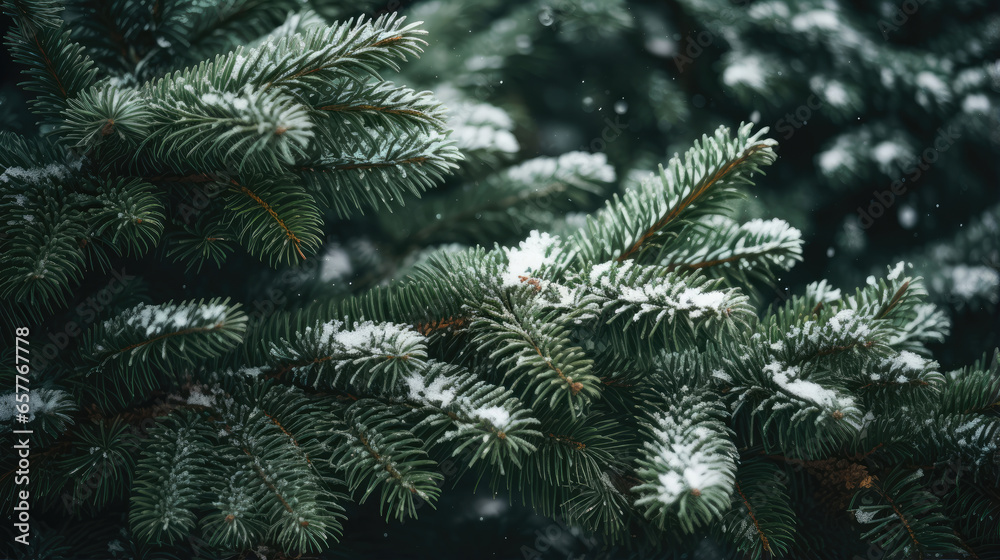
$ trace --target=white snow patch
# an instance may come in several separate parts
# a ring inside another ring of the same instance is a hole
[[[532,230],[527,239],[519,244],[519,248],[504,248],[508,262],[506,270],[501,276],[503,286],[516,286],[523,283],[522,278],[526,278],[539,271],[542,267],[555,261],[555,251],[552,249],[558,246],[558,237]]]
[[[939,103],[948,101],[951,97],[951,91],[945,82],[937,75],[929,71],[923,71],[917,74],[916,81],[918,87],[931,93]]]
[[[492,406],[483,408],[475,409],[472,413],[475,417],[488,422],[493,426],[499,428],[505,427],[509,421],[510,416],[506,409],[499,406]]]
[[[841,27],[837,13],[827,10],[813,10],[796,15],[791,22],[792,28],[799,32],[803,32],[815,30],[837,31]]]
[[[833,105],[838,106],[843,106],[847,104],[849,100],[849,97],[846,89],[840,82],[831,82],[827,87],[824,93],[826,100]]]
[[[70,165],[50,164],[40,167],[26,168],[14,166],[6,168],[4,172],[0,175],[0,182],[7,183],[13,179],[24,181],[31,184],[36,184],[45,180],[58,181],[66,179],[70,177],[82,168],[82,161],[77,161]],[[22,201],[17,203],[21,205]]]
[[[799,399],[812,402],[824,408],[837,409],[853,405],[853,399],[849,397],[840,398],[837,393],[816,383],[804,380],[796,379],[800,373],[799,367],[791,366],[787,367],[776,361],[764,366],[763,371],[769,374],[776,384],[788,393]]]
[[[446,376],[441,376],[437,378],[428,386],[425,380],[416,373],[404,380],[408,387],[409,397],[413,400],[420,402],[428,401],[439,407],[446,407],[455,399],[455,391],[448,386],[453,383],[453,379]]]
[[[765,86],[765,72],[763,64],[760,58],[752,55],[748,55],[734,62],[728,66],[723,73],[722,80],[726,85],[731,86],[743,85],[755,89],[763,89]]]
[[[884,360],[883,363],[894,370],[900,370],[906,372],[921,372],[927,365],[928,361],[915,353],[908,351],[902,351],[897,356]]]
[[[823,152],[819,157],[819,163],[820,167],[824,173],[829,173],[839,168],[847,165],[853,162],[853,157],[843,148],[839,146],[835,146],[829,150]]]
[[[874,518],[876,514],[876,510],[865,510],[860,508],[855,511],[855,515],[858,522],[862,524],[867,524],[873,522]]]
[[[968,95],[963,101],[963,111],[967,113],[983,113],[989,111],[991,104],[987,96],[983,94],[976,94],[972,95]]]
[[[204,327],[224,322],[226,318],[226,306],[222,304],[189,304],[170,304],[154,305],[140,304],[125,313],[129,316],[126,320],[127,325],[143,332],[144,336],[148,337],[160,334],[171,328],[178,330],[190,327]],[[105,328],[110,328],[112,323],[108,321]]]
[[[335,282],[347,277],[353,273],[353,268],[349,253],[339,244],[332,244],[323,255],[322,260],[322,265],[319,276],[322,282]]]
[[[325,346],[332,344],[339,346],[345,352],[366,352],[377,348],[381,350],[383,345],[391,340],[395,342],[394,347],[399,350],[403,350],[419,344],[423,341],[423,336],[406,325],[390,323],[378,323],[367,321],[356,324],[352,330],[342,330],[343,325],[342,321],[331,321],[323,325],[320,337],[320,344]]]
[[[881,166],[886,167],[905,156],[908,152],[904,147],[897,143],[892,141],[883,141],[874,147],[872,151],[872,156]]]
[[[905,261],[899,261],[889,273],[887,277],[888,281],[894,281],[903,273],[905,265]]]
[[[989,297],[1000,289],[1000,274],[988,266],[969,266],[964,264],[951,267],[946,273],[952,281],[951,293],[967,300],[976,297]]]
[[[209,407],[215,404],[215,399],[213,395],[201,393],[199,388],[195,388],[190,394],[187,400],[187,404]]]

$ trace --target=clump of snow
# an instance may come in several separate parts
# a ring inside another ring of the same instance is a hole
[[[808,401],[827,409],[840,409],[854,404],[852,397],[842,397],[832,390],[823,387],[816,383],[805,380],[797,379],[801,372],[797,366],[786,366],[779,362],[775,361],[766,365],[763,369],[783,391],[801,400]]]
[[[1000,275],[990,267],[978,265],[970,266],[962,264],[946,269],[944,274],[952,281],[951,292],[962,299],[968,300],[977,297],[993,300],[996,296],[996,292],[1000,289]]]
[[[228,375],[244,376],[252,378],[258,377],[265,372],[265,367],[258,367],[244,366],[234,370],[227,370],[225,373]]]
[[[499,406],[492,406],[472,410],[475,417],[488,422],[495,427],[500,428],[506,426],[509,421],[510,416],[507,410]]]
[[[522,278],[531,277],[532,273],[536,273],[545,265],[554,263],[559,239],[546,233],[540,233],[534,229],[527,239],[521,242],[518,248],[504,248],[508,262],[506,269],[501,276],[501,281],[504,286],[515,286],[523,284]]]
[[[642,316],[655,315],[657,321],[664,317],[672,319],[680,312],[693,320],[708,315],[722,315],[731,304],[728,294],[723,291],[706,291],[701,288],[688,286],[683,280],[660,279],[633,287],[625,284],[621,280],[635,265],[631,260],[620,264],[610,261],[593,266],[589,274],[590,285],[595,292],[607,299],[604,305],[608,307],[616,307],[618,313],[631,309],[634,313],[633,320],[638,321]]]
[[[0,422],[11,422],[18,413],[17,406],[27,404],[28,411],[27,416],[29,422],[34,421],[37,414],[49,414],[68,400],[68,394],[64,391],[57,389],[46,389],[30,389],[28,393],[28,401],[17,401],[17,393],[13,392],[0,396]]]
[[[582,180],[586,181],[611,182],[616,178],[614,169],[607,161],[606,154],[575,151],[563,154],[557,158],[545,157],[538,157],[527,161],[511,168],[505,172],[506,178],[513,182],[536,187],[540,184],[557,182],[564,183],[578,183]]]
[[[747,10],[747,15],[751,18],[757,20],[787,20],[791,15],[787,3],[775,1],[754,2]]]
[[[449,108],[448,127],[453,131],[451,137],[458,147],[466,151],[488,150],[514,154],[521,148],[511,131],[514,127],[514,122],[507,112],[490,104],[470,102],[457,90],[451,87],[440,87],[435,92],[436,96]]]
[[[607,285],[609,272],[614,265],[614,261],[609,261],[607,262],[598,264],[593,266],[590,272],[589,277],[590,283],[594,285]],[[622,271],[625,267],[629,267],[632,265],[631,261],[627,261],[623,266]]]
[[[319,276],[322,282],[333,282],[338,281],[349,276],[353,273],[353,268],[349,253],[339,244],[333,243],[325,252],[322,257],[322,265]]]
[[[677,312],[686,312],[690,318],[698,318],[706,314],[720,314],[727,306],[728,300],[726,294],[720,291],[712,291],[706,292],[696,288],[686,288],[675,298],[669,295],[673,286],[667,283],[655,284],[650,283],[634,288],[626,286],[621,288],[620,301],[641,304],[640,310],[635,316],[635,321],[642,315],[652,312],[659,312],[673,318]]]
[[[891,377],[894,372],[896,375],[894,382],[900,384],[905,384],[911,381],[915,374],[919,374],[930,366],[931,361],[924,358],[910,351],[903,351],[895,356],[887,358],[883,358],[879,363],[881,369],[886,370],[886,373],[871,373],[870,376],[874,381],[882,381]]]
[[[211,92],[205,93],[200,96],[200,101],[205,105],[231,108],[239,112],[246,111],[249,107],[253,92],[248,89],[245,95],[237,95],[231,92],[215,93]]]
[[[711,372],[712,377],[721,381],[725,383],[733,383],[733,378],[729,374],[724,371],[720,369],[716,369]]]
[[[467,126],[459,125],[454,128],[451,137],[459,148],[464,151],[493,150],[509,154],[516,153],[520,147],[514,135],[509,131],[488,126]]]
[[[731,457],[723,450],[710,444],[710,438],[718,436],[706,427],[696,425],[690,416],[673,417],[678,410],[672,409],[657,417],[658,423],[655,432],[656,444],[647,444],[653,455],[653,461],[667,469],[657,476],[657,486],[652,497],[666,505],[671,505],[686,493],[695,490],[702,492],[715,488],[728,492],[732,489],[733,481],[729,467]],[[649,498],[640,498],[639,502],[648,501]]]
[[[887,276],[888,281],[894,281],[903,273],[905,265],[905,261],[899,261],[894,267]]]
[[[923,90],[931,93],[935,98],[938,103],[946,102],[950,100],[951,96],[951,91],[946,83],[937,75],[929,71],[923,71],[917,74],[916,81],[917,86]]]
[[[467,396],[458,394],[457,388],[461,380],[457,377],[443,375],[435,376],[429,383],[422,375],[415,373],[403,380],[407,388],[407,398],[412,401],[439,408],[450,409],[464,416],[479,422],[484,422],[494,429],[503,430],[507,428],[510,421],[510,413],[504,408],[498,405],[484,406],[476,406]]]
[[[816,30],[836,31],[841,28],[840,19],[838,15],[832,11],[818,9],[801,13],[792,18],[791,25],[794,30],[800,32],[804,32]]]
[[[914,353],[909,351],[902,351],[896,357],[886,360],[892,363],[889,365],[895,370],[899,370],[911,372],[921,372],[926,366],[929,361]]]
[[[454,383],[454,379],[446,376],[438,376],[429,386],[421,375],[413,374],[404,380],[408,388],[409,398],[415,401],[422,402],[429,402],[440,407],[446,407],[451,404],[455,397],[455,390],[449,386]]]
[[[378,323],[367,321],[356,324],[352,329],[344,329],[343,321],[333,320],[322,325],[318,341],[321,346],[349,353],[364,353],[378,350],[381,355],[391,342],[394,349],[402,351],[423,344],[424,337],[407,325],[390,323]]]
[[[476,125],[487,125],[495,128],[508,130],[512,129],[514,125],[513,120],[506,111],[495,106],[484,103],[476,103],[472,104],[464,104],[460,108],[456,107],[451,109],[455,119],[460,120],[467,124]]]
[[[843,106],[847,104],[849,100],[848,92],[845,87],[841,83],[834,81],[827,85],[824,94],[826,101],[836,106]]]
[[[185,303],[183,304],[170,304],[154,305],[140,304],[125,313],[127,325],[142,332],[144,336],[148,337],[163,333],[169,329],[178,330],[186,328],[201,328],[224,322],[227,314],[227,307],[223,304],[211,304],[205,305],[199,304]],[[109,320],[105,324],[106,328],[111,328],[113,320]]]
[[[186,402],[191,405],[210,407],[215,404],[215,400],[214,395],[202,393],[199,388],[195,387],[191,392]]]
[[[991,105],[989,100],[985,94],[975,94],[973,95],[968,95],[963,101],[963,111],[967,113],[984,113],[990,110]]]
[[[829,173],[846,166],[853,165],[854,157],[846,150],[842,147],[838,145],[820,154],[818,163],[821,169],[824,173]]]
[[[858,508],[860,509],[855,510],[855,515],[858,522],[862,524],[872,523],[876,514],[876,510],[867,510],[863,508]]]
[[[12,392],[0,397],[0,422],[8,422],[12,420],[17,412],[16,407],[17,404],[15,392]]]
[[[907,156],[909,150],[894,141],[883,141],[874,147],[872,151],[872,157],[879,163],[882,168],[887,169],[893,163]]]
[[[761,59],[753,55],[748,55],[732,62],[724,71],[722,76],[722,80],[726,85],[731,86],[743,85],[758,90],[763,89],[767,83],[765,79],[767,73]]]
[[[19,194],[7,195],[3,198],[8,198],[13,199],[15,205],[23,207],[27,201],[27,197],[23,194]]]
[[[764,220],[762,219],[753,219],[741,225],[739,228],[753,235],[763,237],[777,237],[781,235],[789,229],[788,223],[783,220],[779,219]]]
[[[577,292],[564,285],[555,282],[551,282],[546,285],[549,290],[554,290],[558,297],[558,301],[554,302],[555,307],[570,308],[576,308]]]
[[[852,335],[860,338],[869,334],[870,330],[856,314],[854,310],[850,309],[845,309],[840,311],[827,321],[827,325],[833,334],[838,335]]]

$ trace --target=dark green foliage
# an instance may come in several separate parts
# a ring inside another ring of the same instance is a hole
[[[932,357],[932,345],[944,341],[950,324],[904,261],[850,294],[821,281],[770,306],[763,292],[804,257],[802,233],[782,220],[747,219],[748,187],[778,156],[765,128],[720,126],[644,180],[614,169],[609,155],[576,152],[515,162],[521,125],[472,91],[534,41],[549,46],[599,37],[616,50],[617,32],[636,24],[621,2],[489,4],[487,12],[557,26],[557,39],[499,23],[457,42],[490,57],[458,67],[439,52],[411,73],[418,82],[448,71],[456,85],[433,93],[383,79],[422,51],[424,30],[394,14],[330,24],[338,5],[232,0],[219,3],[74,1],[67,7],[34,0],[3,4],[15,24],[8,39],[15,61],[24,66],[41,135],[0,131],[0,283],[4,319],[31,326],[31,345],[46,362],[32,373],[33,497],[41,527],[80,525],[59,535],[40,530],[36,547],[17,552],[41,557],[228,558],[345,555],[358,528],[347,521],[378,497],[378,516],[408,528],[466,479],[599,537],[601,547],[643,557],[848,558],[877,548],[888,558],[984,554],[998,539],[1000,370],[995,359],[948,373]],[[660,69],[636,81],[655,103],[648,116],[666,126],[686,117],[672,81]],[[143,277],[141,286],[115,290],[98,284],[126,265]],[[5,502],[14,500],[16,458],[5,455],[0,464]],[[448,2],[439,7],[471,30],[479,15]],[[3,393],[0,422],[14,426],[13,394]],[[765,24],[756,16],[733,24],[734,33]],[[418,200],[457,170],[463,179]],[[679,3],[698,17],[714,3]],[[734,99],[750,102],[754,84],[742,84]],[[956,464],[958,475],[941,490],[935,483]],[[985,218],[970,241],[992,232]],[[845,40],[823,30],[817,42]],[[927,97],[930,113],[948,109]]]

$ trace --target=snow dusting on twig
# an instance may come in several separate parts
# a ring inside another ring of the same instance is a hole
[[[533,229],[527,239],[521,242],[518,248],[504,248],[508,263],[506,269],[502,274],[501,281],[504,286],[514,286],[521,285],[524,279],[539,271],[544,265],[554,263],[558,246],[559,238]]]

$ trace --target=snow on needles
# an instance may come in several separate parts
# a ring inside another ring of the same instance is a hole
[[[49,164],[44,166],[31,168],[26,168],[14,166],[7,167],[0,176],[0,183],[8,183],[13,180],[25,182],[31,184],[37,184],[47,180],[58,182],[69,178],[82,167],[82,160],[69,165],[53,164]]]
[[[500,275],[503,286],[516,286],[523,283],[522,278],[527,278],[538,271],[542,266],[554,263],[556,254],[552,249],[558,245],[558,237],[551,236],[547,233],[540,233],[536,230],[532,230],[527,239],[521,242],[518,248],[504,248],[508,262],[507,269]]]
[[[722,77],[723,82],[728,86],[745,85],[755,89],[763,89],[765,85],[765,80],[766,72],[762,60],[758,57],[749,55],[735,61],[724,70]]]
[[[0,422],[9,422],[14,419],[18,404],[28,403],[28,422],[34,421],[37,414],[47,415],[54,414],[61,415],[60,408],[73,408],[72,401],[68,393],[62,390],[41,388],[43,389],[31,389],[28,394],[28,401],[17,402],[17,393],[13,392],[0,396]]]
[[[455,408],[464,415],[486,423],[498,430],[503,430],[508,427],[510,419],[510,413],[501,406],[476,406],[465,396],[457,395],[456,387],[460,382],[460,378],[447,376],[438,376],[429,382],[419,374],[413,374],[405,379],[409,399],[414,401],[438,408]]]
[[[177,330],[188,328],[196,328],[214,325],[226,321],[227,308],[225,304],[218,303],[205,305],[185,303],[186,304],[174,304],[154,305],[140,304],[133,308],[127,314],[126,324],[131,327],[141,332],[147,337],[153,336],[164,332],[170,329]],[[110,327],[110,320],[106,325]]]
[[[324,323],[320,329],[318,343],[325,348],[335,347],[347,353],[365,353],[377,350],[380,353],[391,344],[396,350],[403,351],[417,346],[423,343],[424,337],[406,325],[390,323],[378,323],[367,321],[356,324],[352,329],[344,329],[344,322],[337,320]]]
[[[603,182],[611,182],[615,180],[615,170],[607,161],[605,154],[575,151],[563,154],[557,158],[547,157],[538,157],[508,169],[504,172],[509,180],[527,185],[556,181],[570,183],[575,183],[584,180]]]
[[[672,409],[669,414],[662,414],[657,418],[658,424],[655,430],[655,438],[659,443],[652,445],[653,461],[667,469],[657,475],[657,483],[652,497],[666,505],[671,505],[688,492],[695,490],[702,492],[716,487],[728,494],[733,488],[732,467],[732,456],[725,452],[726,448],[713,445],[713,439],[719,436],[707,427],[698,425],[689,417],[673,417],[677,410]],[[648,501],[648,497],[639,501]]]
[[[763,369],[783,391],[801,400],[812,402],[825,409],[832,409],[836,410],[854,406],[854,400],[850,397],[842,397],[832,390],[823,387],[816,383],[799,379],[800,369],[795,366],[787,366],[776,361],[767,364]]]
[[[657,279],[653,282],[646,282],[634,287],[626,284],[623,280],[634,265],[630,260],[619,265],[612,262],[603,263],[592,268],[589,275],[589,282],[599,293],[610,300],[604,305],[613,306],[623,304],[614,312],[621,313],[634,310],[633,320],[637,321],[644,316],[656,314],[655,320],[659,321],[665,316],[672,319],[679,313],[684,313],[689,319],[697,319],[706,316],[721,316],[731,304],[725,291],[706,291],[699,287],[688,286],[682,281],[672,281],[668,278]]]

